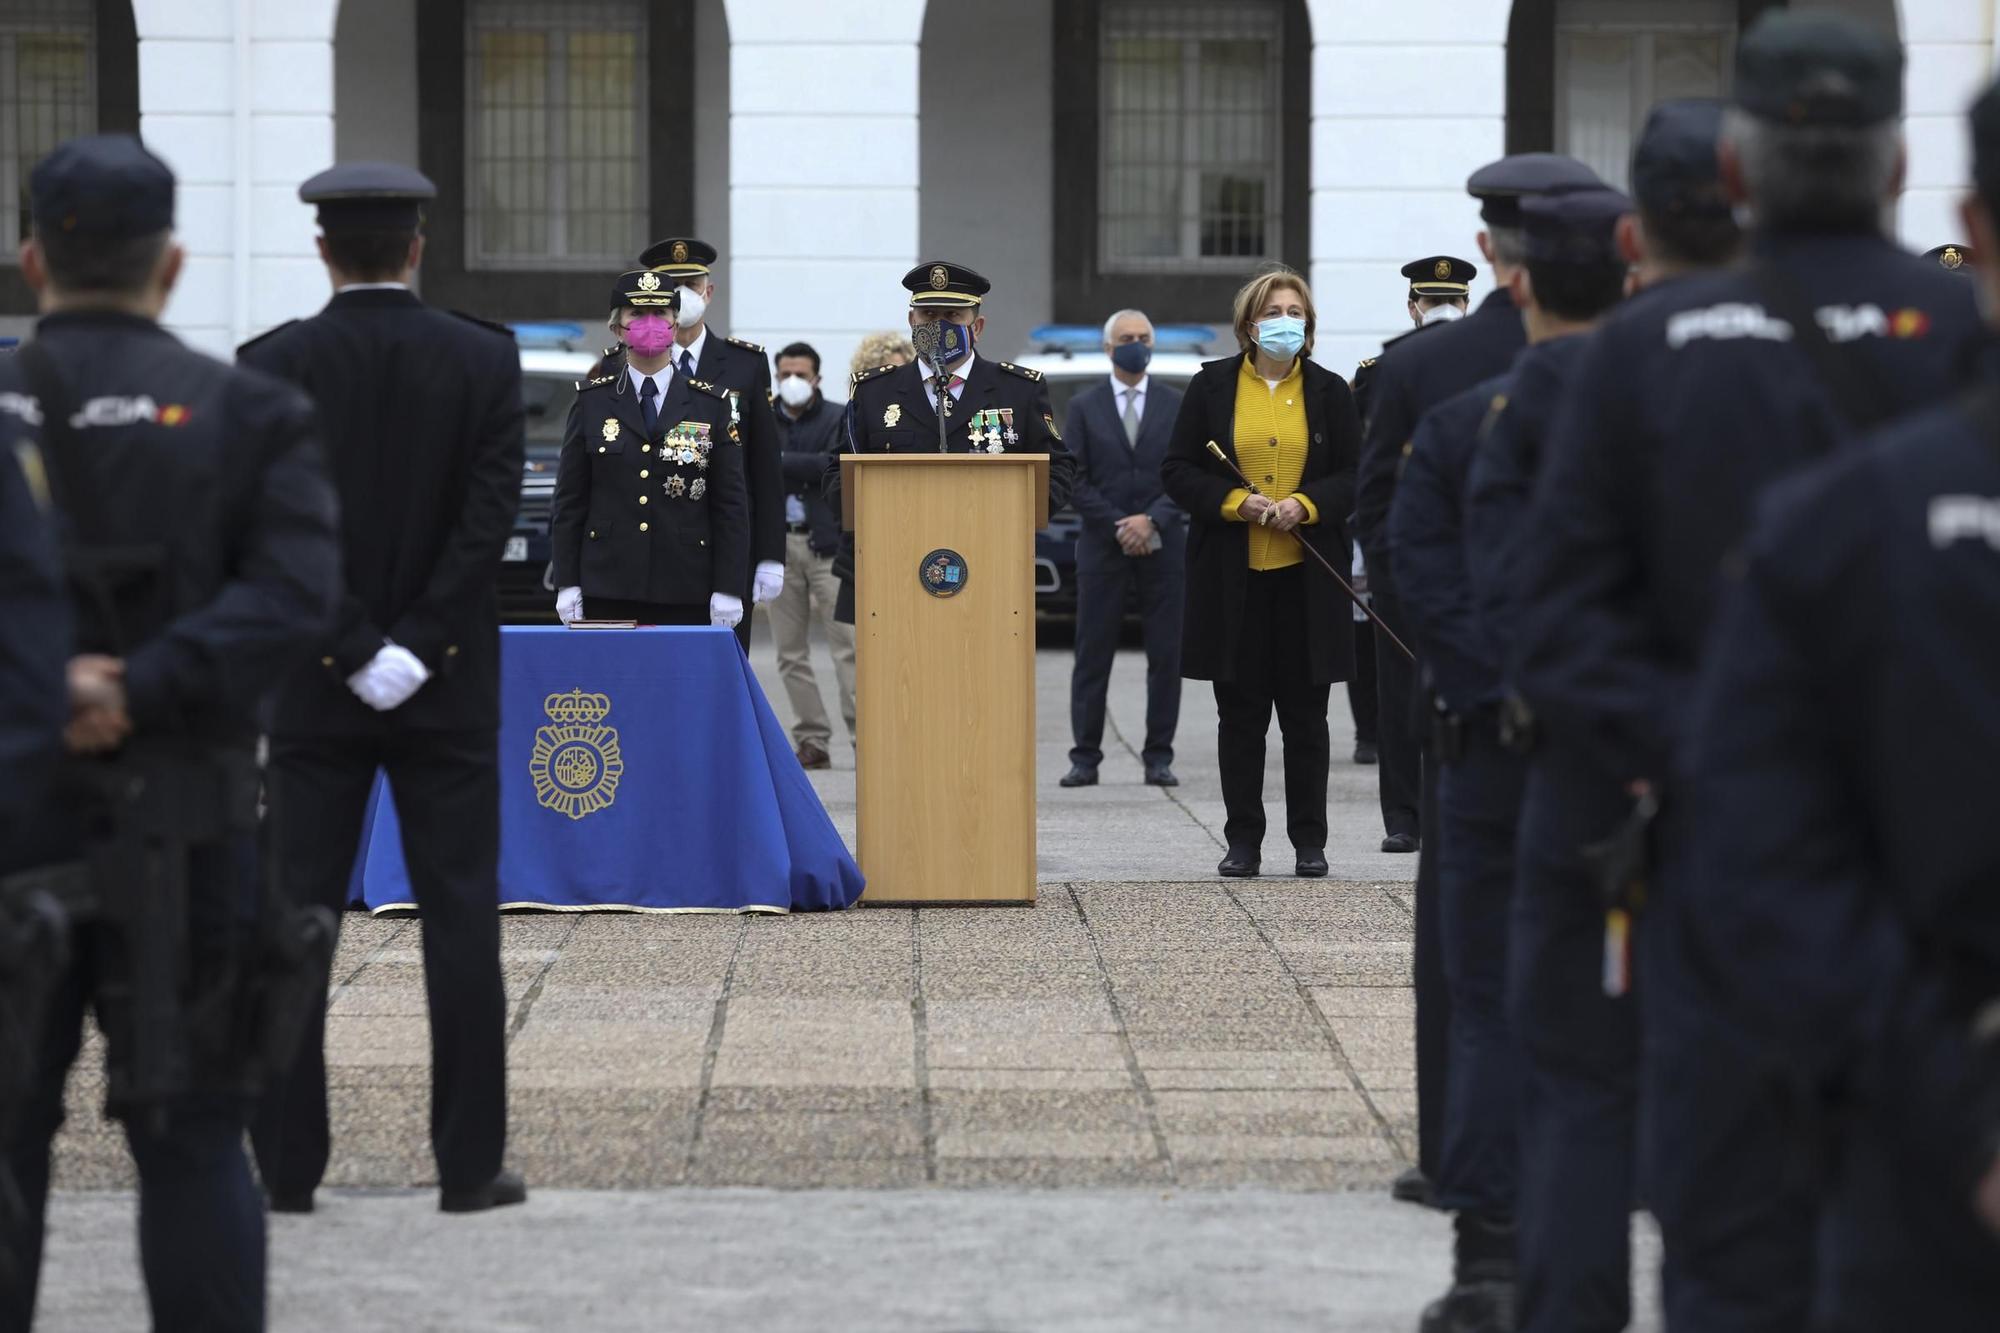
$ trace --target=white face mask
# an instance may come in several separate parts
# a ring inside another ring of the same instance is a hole
[[[675,322],[682,329],[690,328],[702,321],[707,307],[705,298],[687,286],[682,286],[678,289],[679,307],[675,315]]]
[[[788,407],[794,410],[802,408],[811,401],[815,390],[809,381],[799,375],[790,375],[781,380],[777,389],[778,397]]]
[[[1434,323],[1453,321],[1464,317],[1466,312],[1455,305],[1447,303],[1432,308],[1422,313],[1422,323],[1426,325]]]

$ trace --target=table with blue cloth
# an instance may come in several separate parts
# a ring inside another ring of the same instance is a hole
[[[864,887],[861,874],[800,766],[733,633],[721,628],[588,629],[510,627],[501,631],[501,834],[498,907],[508,909],[698,912],[777,912],[838,909],[853,905]],[[352,904],[376,911],[414,907],[392,796],[379,777],[353,878]]]

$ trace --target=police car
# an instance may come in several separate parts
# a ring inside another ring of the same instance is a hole
[[[1029,349],[1012,361],[1043,373],[1057,423],[1065,422],[1070,400],[1088,386],[1105,381],[1112,374],[1112,362],[1104,352],[1102,327],[1052,324],[1038,327],[1030,333]],[[1036,537],[1036,577],[1037,611],[1050,616],[1072,616],[1076,606],[1075,547],[1082,523],[1073,509],[1068,507],[1050,516],[1049,526]],[[1184,390],[1204,361],[1219,354],[1211,349],[1221,345],[1216,330],[1204,325],[1160,325],[1155,328],[1154,353],[1146,373],[1157,381]]]
[[[504,548],[498,584],[502,622],[512,624],[553,624],[555,591],[549,578],[551,557],[549,520],[564,429],[575,394],[575,383],[586,378],[598,358],[585,327],[574,323],[518,323],[511,325],[519,350],[525,408],[525,456],[520,508],[513,531]]]

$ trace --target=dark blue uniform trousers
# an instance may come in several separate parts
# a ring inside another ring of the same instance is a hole
[[[1543,746],[1528,770],[1517,839],[1517,874],[1509,943],[1508,1012],[1523,1061],[1518,1120],[1519,1178],[1516,1213],[1517,1327],[1525,1333],[1605,1333],[1626,1328],[1631,1310],[1629,1234],[1637,1165],[1639,1042],[1635,999],[1606,997],[1602,986],[1604,914],[1600,893],[1577,855],[1581,845],[1606,837],[1628,806],[1612,782],[1557,748]]]
[[[1146,764],[1171,763],[1181,698],[1181,642],[1184,607],[1182,560],[1162,552],[1147,556],[1121,557],[1111,568],[1079,573],[1074,665],[1071,684],[1072,764],[1095,769],[1101,762],[1107,692],[1128,596],[1136,593],[1147,663],[1146,734],[1141,758]]]
[[[1514,1216],[1517,1166],[1516,1114],[1521,1062],[1506,1014],[1509,909],[1514,887],[1514,847],[1525,769],[1524,760],[1500,747],[1491,715],[1468,722],[1464,755],[1438,766],[1439,919],[1442,961],[1449,989],[1452,1016],[1444,1120],[1434,1201],[1441,1208],[1499,1219]]]
[[[265,1328],[265,1240],[263,1200],[252,1179],[243,1140],[249,1112],[247,1099],[222,1096],[190,1096],[134,1112],[124,1125],[138,1174],[140,1255],[155,1329],[244,1333]],[[76,936],[77,957],[48,1005],[33,1092],[7,1147],[10,1167],[27,1212],[27,1230],[13,1247],[24,1280],[0,1290],[0,1333],[24,1333],[32,1325],[43,1239],[43,1217],[50,1180],[50,1146],[64,1119],[63,1087],[81,1046],[85,1012],[105,940],[97,927],[85,926]],[[223,868],[210,852],[192,857],[189,888],[193,932],[236,928],[254,893],[254,858],[248,839],[231,853],[235,872]]]
[[[1676,913],[1686,895],[1674,893],[1675,847],[1686,840],[1669,827],[1661,841],[1664,860],[1638,934],[1646,977],[1643,1175],[1648,1206],[1659,1222],[1665,1247],[1663,1299],[1669,1333],[1796,1333],[1809,1325],[1819,1213],[1812,1190],[1818,1129],[1800,1098],[1783,1096],[1778,1081],[1756,1065],[1739,1028],[1717,1009],[1687,944],[1692,937]]]

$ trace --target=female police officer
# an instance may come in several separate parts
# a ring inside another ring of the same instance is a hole
[[[1326,874],[1327,709],[1331,683],[1345,679],[1353,662],[1347,603],[1334,583],[1304,569],[1306,542],[1345,567],[1349,548],[1344,519],[1353,502],[1359,426],[1348,383],[1309,360],[1316,315],[1303,277],[1279,268],[1255,277],[1236,297],[1233,323],[1242,354],[1204,364],[1186,390],[1161,474],[1166,494],[1189,513],[1183,675],[1213,681],[1219,717],[1219,765],[1226,810],[1227,853],[1217,869],[1224,876],[1257,875],[1265,826],[1263,806],[1264,740],[1274,705],[1284,737],[1288,828],[1299,876]],[[1244,488],[1238,472],[1209,452],[1210,441],[1226,451],[1255,488]]]
[[[739,589],[749,556],[749,520],[740,426],[728,392],[678,372],[672,367],[674,291],[658,274],[644,270],[622,274],[613,291],[609,327],[627,346],[626,365],[579,385],[562,446],[551,523],[559,617],[567,624],[586,618],[658,624],[735,626],[745,613]]]

